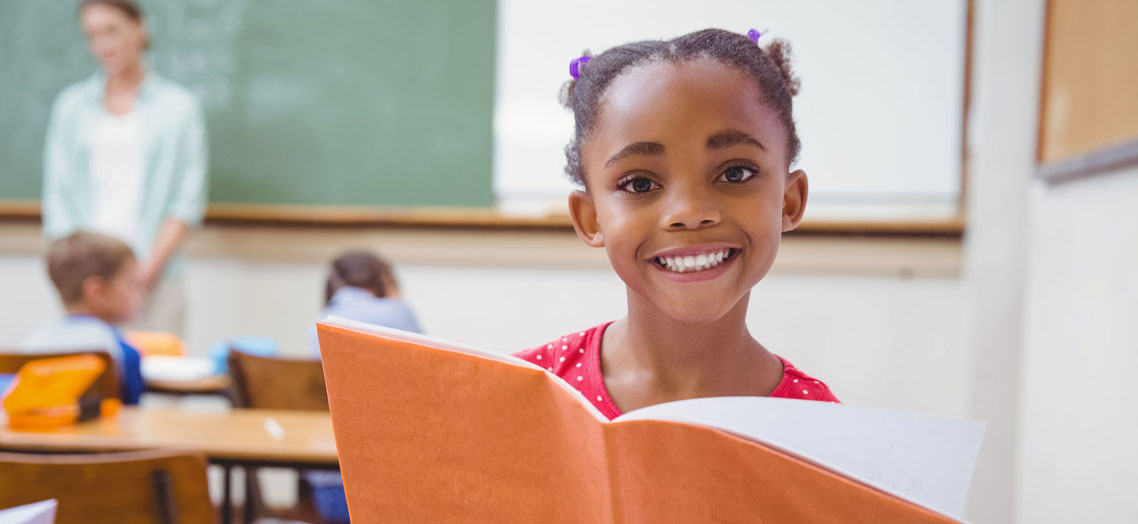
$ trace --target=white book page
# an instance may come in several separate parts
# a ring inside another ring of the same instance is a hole
[[[321,322],[355,331],[427,346],[502,362],[518,366],[541,370],[558,385],[570,393],[591,413],[600,421],[604,422],[608,420],[592,403],[587,400],[581,392],[546,369],[520,358],[510,355],[480,349],[420,334],[334,316],[328,316]]]
[[[633,420],[665,420],[713,427],[766,444],[838,473],[900,497],[957,520],[961,517],[985,428],[984,422],[953,419],[896,411],[815,401],[762,397],[718,397],[685,400],[656,405],[633,411],[614,419],[614,423]]]
[[[3,510],[0,510],[0,524],[54,524],[57,507],[57,499],[49,499],[43,501],[15,507]]]
[[[480,349],[420,334],[335,316],[328,316],[321,322],[328,324],[349,329],[355,331],[377,335],[387,338],[409,342],[446,350],[504,362],[524,367],[543,369],[534,364],[514,356]]]

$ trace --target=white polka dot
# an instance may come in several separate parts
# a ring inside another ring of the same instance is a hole
[[[585,332],[580,332],[579,334],[580,336],[584,336],[585,334]]]
[[[537,360],[541,360],[542,359],[542,355],[537,355]]]
[[[547,347],[547,349],[553,349],[553,344],[549,344]]]
[[[582,363],[577,363],[576,367],[582,367]]]
[[[820,384],[820,382],[816,380],[813,382],[816,384]]]
[[[560,361],[563,362],[565,361],[566,357],[560,357]]]
[[[585,353],[585,349],[584,348],[580,348],[579,351],[579,353],[583,354]]]
[[[602,397],[600,396],[598,396],[597,399],[598,402],[601,402],[602,401]]]
[[[582,376],[578,376],[577,379],[578,381],[582,381],[583,379],[583,377]]]
[[[799,381],[798,379],[794,379],[793,382],[794,383],[798,383]]]
[[[804,395],[807,395],[808,393],[808,391],[804,389],[803,392]]]
[[[562,345],[561,349],[563,350],[567,350],[568,348],[568,346],[566,345]]]
[[[567,340],[567,337],[564,337],[561,339],[563,343],[564,342]]]

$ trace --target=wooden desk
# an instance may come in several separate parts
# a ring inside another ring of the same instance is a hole
[[[163,448],[187,449],[204,454],[211,460],[238,461],[257,464],[314,467],[334,467],[338,464],[329,413],[314,412],[235,409],[228,412],[214,413],[125,407],[116,418],[95,420],[47,432],[14,431],[5,427],[0,430],[0,449],[8,451],[71,452],[90,452]],[[281,431],[274,435],[266,426],[272,426],[270,419],[276,421]]]
[[[65,453],[118,451],[161,448],[190,450],[203,454],[213,463],[224,467],[222,522],[229,523],[231,515],[231,470],[232,466],[338,470],[338,464],[329,413],[319,412],[238,409],[218,413],[134,408],[126,406],[116,418],[95,420],[46,432],[14,431],[6,427],[0,428],[0,451]],[[246,504],[246,521],[250,520],[250,504]]]
[[[232,381],[228,375],[215,375],[194,380],[182,381],[147,379],[145,383],[145,392],[180,396],[191,395],[213,395],[228,396],[228,391]]]

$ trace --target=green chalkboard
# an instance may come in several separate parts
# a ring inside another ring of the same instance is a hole
[[[493,203],[491,170],[495,27],[495,0],[141,0],[153,41],[147,61],[155,70],[195,91],[204,103],[209,133],[211,202],[270,204],[392,206],[488,206]],[[96,67],[78,27],[74,0],[4,0],[0,2],[0,199],[39,199],[41,181],[41,155],[51,103],[62,87],[90,76]]]

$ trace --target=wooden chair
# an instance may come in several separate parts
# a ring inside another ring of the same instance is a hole
[[[99,454],[63,455],[0,453],[0,507],[11,507],[52,498],[59,500],[56,524],[192,524],[216,522],[216,516],[209,496],[204,458],[193,454],[167,451],[146,451]]]
[[[106,366],[104,371],[96,380],[87,393],[96,393],[102,398],[122,398],[121,393],[122,387],[119,376],[119,368],[107,351],[101,350],[83,350],[77,351],[41,353],[0,352],[0,374],[16,373],[26,363],[34,360],[85,354],[93,354],[101,358]]]
[[[234,406],[247,408],[316,411],[329,411],[322,366],[319,360],[290,359],[256,356],[231,349],[228,358],[228,367],[232,381]]]
[[[235,407],[309,411],[329,411],[327,395],[321,361],[312,359],[294,359],[258,356],[231,349],[227,358],[231,384],[230,396]],[[298,481],[297,492],[298,507],[284,514],[274,516],[311,521],[321,521],[315,511],[311,497],[311,488],[302,476]],[[271,513],[266,510],[254,469],[246,473],[247,510],[246,517]]]

